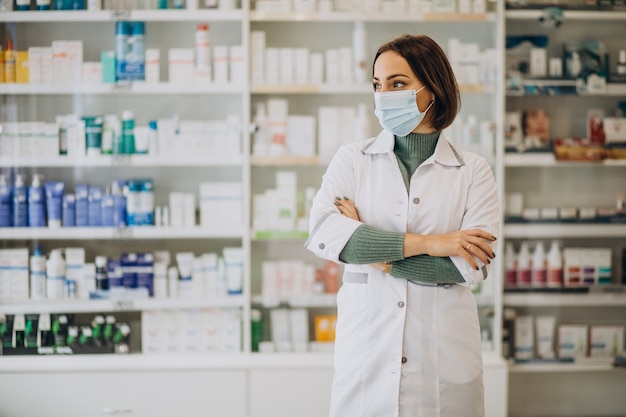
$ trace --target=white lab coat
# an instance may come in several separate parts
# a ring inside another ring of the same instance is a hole
[[[469,286],[486,278],[489,266],[480,264],[480,271],[473,270],[461,257],[451,257],[467,284],[448,287],[419,285],[390,275],[365,265],[345,265],[342,284],[337,298],[338,310],[330,417],[479,417],[484,415],[481,344],[477,307]],[[310,218],[310,236],[304,246],[320,257],[339,262],[338,256],[360,222],[385,230],[429,234],[436,234],[479,228],[497,236],[499,219],[498,198],[493,174],[485,159],[472,153],[458,152],[441,134],[433,155],[421,164],[411,178],[408,194],[393,151],[394,135],[384,130],[379,136],[343,146],[331,161],[312,206]],[[358,209],[361,222],[341,215],[333,203],[336,196],[351,198]]]

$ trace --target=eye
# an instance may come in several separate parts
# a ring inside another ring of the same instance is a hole
[[[374,84],[373,82],[373,88],[375,92],[380,90],[381,89],[381,85],[380,84],[375,82]]]
[[[393,84],[393,88],[401,88],[405,86],[406,84],[400,81],[394,81]]]

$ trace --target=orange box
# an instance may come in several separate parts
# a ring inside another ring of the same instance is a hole
[[[337,319],[336,315],[320,315],[315,317],[314,324],[314,331],[315,341],[320,342],[334,342],[335,338],[335,333],[336,321]]]
[[[29,56],[28,51],[16,51],[16,83],[29,83]]]

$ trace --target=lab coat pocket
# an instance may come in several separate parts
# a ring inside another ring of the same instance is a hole
[[[368,274],[364,273],[356,273],[346,272],[343,276],[343,283],[338,293],[337,300],[337,308],[338,318],[336,326],[336,335],[334,356],[335,358],[335,367],[355,366],[354,355],[359,350],[359,346],[365,346],[367,339],[368,297]]]

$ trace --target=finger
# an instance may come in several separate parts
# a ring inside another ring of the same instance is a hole
[[[461,248],[460,252],[458,255],[462,258],[469,264],[472,269],[478,270],[478,267],[476,263],[474,258],[467,249],[468,249],[468,245],[465,245],[467,246]],[[472,250],[472,247],[470,243],[469,249]]]
[[[479,237],[490,241],[494,241],[498,239],[493,235],[481,229],[471,229],[466,231],[467,234],[471,236]]]
[[[477,258],[485,264],[490,264],[491,262],[488,255],[485,253],[481,247],[468,243],[465,247],[466,252],[470,255]]]
[[[487,241],[483,239],[473,239],[469,242],[474,245],[475,245],[477,251],[484,255],[488,258],[491,259],[495,258],[495,254],[493,250]]]

